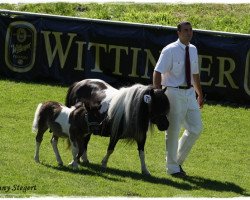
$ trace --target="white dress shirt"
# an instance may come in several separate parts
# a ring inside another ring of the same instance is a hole
[[[154,70],[160,72],[162,75],[162,80],[161,84],[164,86],[176,87],[181,86],[186,86],[185,67],[185,45],[181,43],[179,39],[178,40],[164,47],[161,53]],[[197,74],[199,73],[198,61],[198,57],[197,50],[195,46],[191,44],[189,44],[190,63],[191,65],[191,74]],[[191,84],[193,84],[193,76],[191,75]]]

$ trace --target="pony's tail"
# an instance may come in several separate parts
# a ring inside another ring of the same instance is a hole
[[[32,132],[37,133],[38,129],[38,124],[40,111],[42,104],[43,103],[39,103],[36,109],[33,122],[32,127]]]

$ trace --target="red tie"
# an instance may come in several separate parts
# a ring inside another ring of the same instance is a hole
[[[191,72],[190,67],[190,63],[189,50],[189,46],[186,46],[186,51],[185,62],[185,66],[186,78],[187,86],[190,87],[191,85],[191,79],[190,70]]]

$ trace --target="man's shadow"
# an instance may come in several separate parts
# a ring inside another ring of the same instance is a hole
[[[193,185],[194,189],[203,189],[212,191],[223,192],[232,192],[239,195],[244,196],[250,196],[250,195],[249,191],[246,190],[239,186],[234,183],[226,181],[224,182],[219,181],[197,176],[189,176],[184,179],[187,183],[188,182]]]
[[[111,181],[115,181],[119,182],[123,180],[119,178],[112,177],[109,175],[119,176],[124,178],[128,177],[135,180],[142,180],[154,184],[158,184],[167,185],[178,189],[190,191],[195,190],[203,189],[212,191],[223,192],[232,192],[238,195],[245,196],[250,196],[249,192],[237,185],[233,183],[227,181],[223,182],[216,180],[208,179],[203,177],[195,176],[187,176],[186,178],[182,178],[183,181],[178,181],[174,179],[163,178],[154,176],[144,175],[138,172],[127,170],[122,170],[115,168],[110,168],[110,167],[105,170],[98,164],[91,163],[85,164],[78,170],[74,170],[71,168],[65,166],[61,167],[57,167],[42,163],[44,166],[58,170],[67,172],[76,173],[81,175],[90,176],[97,176]]]

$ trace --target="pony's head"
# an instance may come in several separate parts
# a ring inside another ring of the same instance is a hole
[[[156,124],[159,130],[162,131],[166,130],[168,129],[169,123],[167,116],[168,113],[170,108],[170,104],[168,98],[165,93],[166,89],[153,89],[153,88],[148,92],[149,93],[144,95],[144,101],[149,107],[149,116],[151,123]]]

